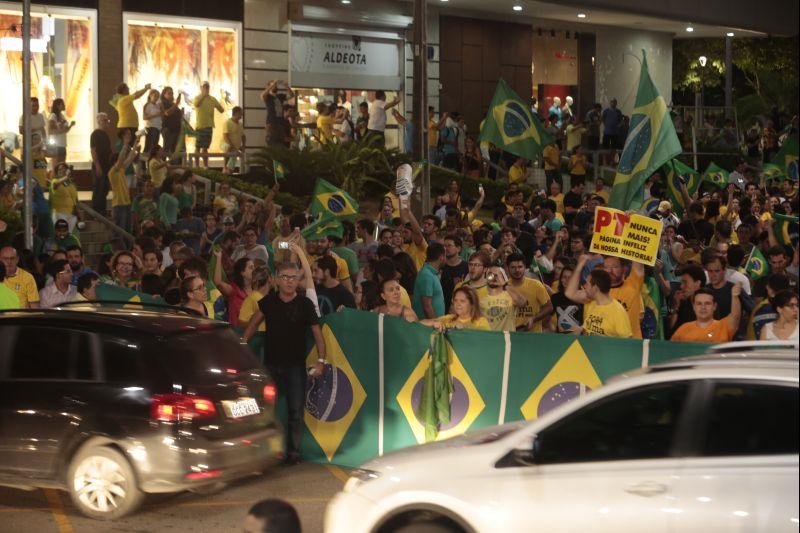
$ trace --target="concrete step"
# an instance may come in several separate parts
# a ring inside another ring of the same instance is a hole
[[[82,243],[97,242],[109,242],[112,238],[112,232],[106,230],[102,231],[79,231],[79,237]]]

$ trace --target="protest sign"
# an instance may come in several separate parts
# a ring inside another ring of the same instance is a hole
[[[636,214],[629,215],[622,211],[610,208],[596,207],[593,235],[590,252],[614,256],[653,266],[658,256],[659,246],[663,222]]]

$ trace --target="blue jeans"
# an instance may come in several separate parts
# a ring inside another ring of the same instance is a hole
[[[130,233],[132,229],[132,224],[131,205],[123,205],[121,206],[115,206],[112,208],[113,216],[113,221],[117,226]]]
[[[279,394],[285,395],[288,409],[287,443],[286,448],[287,456],[299,456],[300,444],[304,426],[304,412],[305,390],[307,378],[305,366],[284,368],[269,366],[268,371],[277,384]]]

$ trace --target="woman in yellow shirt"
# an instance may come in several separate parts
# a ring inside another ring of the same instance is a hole
[[[77,221],[77,217],[75,211],[78,200],[76,187],[71,179],[69,166],[65,163],[58,163],[56,170],[56,175],[50,183],[50,201],[54,223],[60,218],[68,222],[70,234],[74,231]]]
[[[463,286],[455,290],[453,296],[451,309],[452,313],[433,319],[428,319],[420,321],[424,325],[431,326],[440,331],[447,329],[467,329],[490,330],[491,328],[486,318],[481,315],[478,296],[475,290],[469,287]]]
[[[238,317],[239,323],[239,327],[244,331],[247,327],[252,317],[258,309],[258,302],[267,295],[270,289],[270,284],[271,278],[268,266],[262,266],[255,269],[252,274],[251,285],[252,289],[243,302],[240,308]],[[259,326],[256,334],[248,341],[248,345],[253,352],[262,364],[264,359],[264,334],[266,330],[266,326],[263,320]]]

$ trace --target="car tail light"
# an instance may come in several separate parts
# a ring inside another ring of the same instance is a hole
[[[187,473],[184,477],[190,480],[197,480],[208,479],[220,476],[224,472],[221,470],[210,470],[208,471]]]
[[[264,387],[262,392],[263,398],[267,403],[274,403],[276,398],[277,392],[276,386],[273,384],[269,384]]]
[[[213,401],[203,397],[185,394],[163,394],[153,396],[151,406],[151,418],[159,421],[172,422],[205,418],[211,417],[216,414],[216,409]]]

